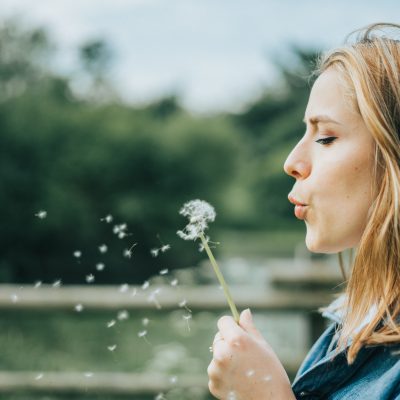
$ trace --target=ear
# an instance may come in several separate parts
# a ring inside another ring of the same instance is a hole
[[[240,315],[239,324],[246,332],[255,337],[259,339],[263,339],[263,337],[254,324],[252,315],[250,309],[245,309]]]

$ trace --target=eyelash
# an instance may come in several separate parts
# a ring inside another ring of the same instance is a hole
[[[316,142],[321,144],[324,145],[328,145],[333,142],[333,141],[337,139],[337,137],[329,137],[327,138],[323,138],[316,140]]]

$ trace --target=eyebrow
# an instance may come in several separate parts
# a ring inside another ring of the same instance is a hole
[[[341,123],[331,118],[327,115],[316,115],[318,116],[311,117],[310,116],[309,121],[312,125],[316,125],[319,123],[334,123],[339,125],[343,125]],[[305,124],[306,122],[306,120],[304,116],[303,121]]]

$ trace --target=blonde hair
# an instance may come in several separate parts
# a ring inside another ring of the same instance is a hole
[[[400,25],[394,24],[376,23],[349,34],[358,33],[356,41],[350,44],[346,38],[346,44],[325,54],[319,59],[315,73],[319,75],[329,68],[333,68],[338,71],[353,107],[362,117],[375,142],[375,160],[374,177],[376,197],[370,209],[369,216],[352,265],[346,289],[345,312],[336,349],[344,349],[349,339],[353,340],[347,351],[347,358],[349,365],[353,362],[362,346],[393,343],[400,342],[400,320],[396,321],[400,313],[400,137],[400,41],[388,37],[380,30],[389,29],[400,30]],[[376,315],[360,330],[356,330],[368,313],[371,307],[376,307]]]

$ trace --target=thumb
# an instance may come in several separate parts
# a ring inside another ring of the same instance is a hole
[[[253,321],[253,318],[251,312],[249,308],[248,308],[243,311],[242,311],[240,315],[239,324],[246,332],[255,337],[259,339],[263,339],[263,337],[256,327]]]

